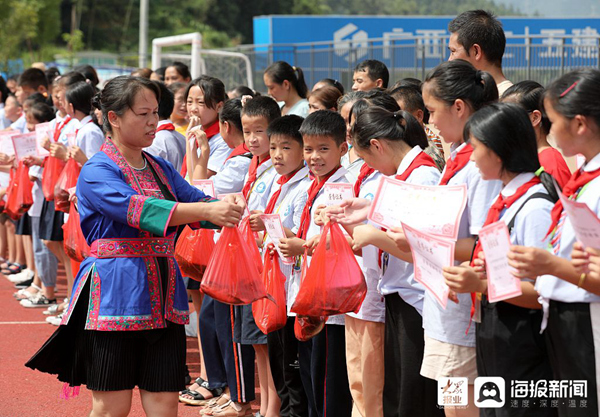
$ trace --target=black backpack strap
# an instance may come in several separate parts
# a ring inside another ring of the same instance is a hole
[[[553,205],[555,202],[553,199],[549,194],[540,192],[539,193],[535,193],[530,196],[519,208],[516,212],[507,226],[509,231],[509,235],[511,233],[514,226],[515,221],[518,214],[529,201],[535,199],[544,199],[551,202]]]

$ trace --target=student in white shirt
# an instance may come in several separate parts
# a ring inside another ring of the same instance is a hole
[[[511,244],[544,248],[548,245],[547,231],[551,223],[550,213],[558,196],[551,176],[541,168],[537,155],[536,135],[526,111],[516,104],[494,103],[481,109],[470,118],[465,128],[464,137],[474,148],[472,157],[485,180],[502,180],[503,189],[489,210],[484,227],[500,221],[508,226]],[[491,302],[488,298],[488,283],[481,244],[477,243],[470,266],[456,266],[444,268],[444,276],[450,289],[458,293],[481,293],[481,323],[476,326],[477,369],[480,376],[499,376],[508,381],[537,381],[554,379],[543,335],[539,331],[543,315],[532,277],[521,278],[522,295],[497,302]],[[532,401],[528,408],[514,407],[509,401],[500,409],[481,409],[483,416],[548,416],[554,413],[538,401]],[[510,398],[508,385],[505,392],[506,398]]]
[[[308,88],[305,81],[302,69],[298,67],[293,67],[285,61],[277,61],[270,65],[264,72],[263,79],[269,95],[279,102],[282,102],[281,111],[282,115],[294,114],[305,118],[309,112],[309,104],[307,98]]]
[[[96,93],[93,87],[88,82],[80,82],[68,87],[65,94],[66,109],[68,114],[74,119],[78,120],[80,125],[76,131],[75,144],[70,144],[68,156],[75,159],[78,163],[82,165],[100,150],[105,140],[104,132],[94,123],[91,115],[92,111],[92,102],[93,98]]]
[[[550,243],[546,251],[538,248],[515,246],[509,255],[510,265],[516,268],[518,277],[537,277],[536,288],[540,295],[545,315],[543,325],[555,378],[559,380],[587,380],[586,411],[569,409],[570,399],[579,402],[579,397],[568,397],[559,406],[559,415],[597,415],[599,410],[600,339],[597,321],[600,317],[600,282],[594,274],[588,275],[587,253],[583,253],[581,245],[576,246],[575,261],[577,269],[571,260],[571,254],[577,240],[574,224],[559,200],[552,211],[552,222],[549,233]],[[596,69],[583,69],[567,73],[550,84],[543,96],[544,111],[552,123],[551,132],[558,146],[566,157],[582,154],[585,159],[584,165],[576,171],[561,191],[567,199],[586,204],[597,217],[600,213],[600,110],[597,97],[600,93],[600,72]]]
[[[150,154],[164,159],[171,163],[176,170],[180,172],[186,149],[186,141],[185,136],[176,131],[175,125],[169,119],[174,107],[174,98],[173,94],[165,84],[157,81],[156,82],[160,89],[161,95],[158,112],[159,120],[157,126],[154,140],[151,146],[144,150]]]
[[[395,244],[384,231],[370,224],[350,226],[355,251],[362,249],[362,262],[368,284],[371,277],[376,277],[375,290],[385,297],[385,326],[379,317],[351,316],[346,318],[348,356],[351,350],[364,350],[359,353],[353,353],[375,369],[364,366],[358,369],[349,362],[348,367],[352,387],[362,387],[362,391],[356,388],[352,392],[361,415],[392,415],[431,416],[442,413],[437,406],[437,384],[423,377],[419,373],[424,351],[422,318],[424,287],[415,280],[411,259],[400,259],[383,251],[395,248]],[[428,146],[427,136],[416,118],[407,112],[399,110],[396,102],[390,97],[394,111],[375,106],[358,111],[359,101],[352,109],[352,115],[356,116],[353,129],[353,141],[356,151],[372,169],[410,183],[422,185],[435,185],[439,180],[440,174],[432,158],[422,150]],[[366,182],[358,197],[365,197],[376,192],[378,183],[369,186]],[[374,294],[364,300],[362,311],[378,301]],[[385,372],[384,380],[374,380],[374,375],[383,373],[383,369],[394,369],[394,372]],[[373,346],[370,350],[364,338],[371,339]]]

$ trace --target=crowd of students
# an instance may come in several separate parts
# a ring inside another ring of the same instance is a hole
[[[503,76],[501,65],[506,40],[500,22],[484,11],[465,12],[449,23],[451,59],[432,70],[423,81],[405,78],[390,86],[389,71],[381,61],[367,60],[356,66],[350,93],[336,80],[322,79],[309,91],[301,69],[279,60],[264,70],[265,96],[241,86],[228,91],[220,79],[205,74],[193,80],[186,65],[176,62],[162,70],[137,69],[128,80],[109,81],[107,92],[97,93],[98,77],[87,67],[62,75],[32,67],[19,76],[13,93],[0,78],[0,123],[5,130],[33,131],[38,123],[51,122],[50,133],[43,144],[52,158],[96,166],[111,152],[111,134],[124,144],[123,132],[147,125],[124,124],[126,110],[147,121],[153,141],[144,151],[169,163],[150,164],[165,171],[170,183],[175,171],[189,182],[211,179],[215,196],[241,193],[249,211],[249,223],[264,256],[273,240],[265,231],[261,214],[279,214],[286,237],[277,242],[280,255],[295,259],[292,265],[279,260],[285,283],[288,319],[284,328],[265,335],[256,325],[251,305],[231,306],[202,293],[199,281],[186,279],[187,290],[198,316],[201,374],[190,386],[165,399],[164,415],[176,415],[176,401],[199,407],[202,416],[249,416],[255,395],[255,362],[258,370],[261,416],[476,416],[578,416],[598,414],[597,309],[600,291],[600,248],[586,248],[576,242],[575,230],[558,199],[557,183],[566,197],[582,202],[599,215],[600,169],[600,70],[586,69],[569,72],[545,87],[531,80],[513,84]],[[69,259],[62,245],[65,216],[41,190],[47,158],[24,157],[33,186],[33,206],[17,221],[5,218],[0,228],[1,273],[23,287],[14,294],[24,307],[45,307],[49,323],[66,325],[85,279],[79,264]],[[467,201],[460,223],[453,264],[442,271],[452,299],[444,309],[415,277],[412,254],[401,226],[385,230],[367,220],[367,212],[383,176],[391,176],[411,184],[431,186],[466,185]],[[367,294],[358,313],[332,315],[321,320],[322,330],[309,340],[299,341],[295,335],[296,314],[290,310],[299,292],[304,262],[308,265],[324,224],[330,221],[341,223],[367,283]],[[474,406],[473,382],[477,376],[502,376],[506,381],[587,380],[586,406],[572,407],[561,401],[556,407],[507,405],[498,409],[479,409]],[[521,296],[494,303],[488,301],[485,261],[477,236],[482,227],[502,220],[508,225],[512,245],[508,261],[521,281]],[[469,406],[438,406],[438,380],[447,377],[468,377]],[[94,402],[92,415],[127,415],[131,401],[102,399]],[[328,207],[325,183],[351,183],[356,197]],[[70,300],[55,300],[58,263],[65,266]],[[14,158],[2,153],[0,185],[6,190]],[[89,170],[77,186],[80,199],[98,181]],[[109,301],[95,308],[91,289],[86,329],[101,330],[88,324]],[[200,220],[171,214],[160,229]],[[582,155],[584,163],[572,174],[562,156]],[[472,326],[473,294],[479,293],[481,320]],[[98,231],[86,223],[84,210],[82,228],[89,242]],[[102,190],[118,200],[123,192],[107,183]],[[105,379],[102,385],[88,383],[94,391],[114,391]],[[110,275],[101,277],[103,289],[112,285]],[[152,101],[138,92],[148,90],[156,100],[156,110]],[[141,221],[127,218],[127,224],[142,229]],[[563,155],[549,144],[550,135]],[[119,97],[117,84],[127,87]],[[116,325],[102,330],[126,330]]]

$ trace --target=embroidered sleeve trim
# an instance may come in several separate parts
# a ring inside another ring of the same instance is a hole
[[[127,212],[127,223],[132,227],[139,229],[141,228],[140,224],[143,210],[145,202],[152,198],[150,197],[139,195],[133,195],[130,200]]]

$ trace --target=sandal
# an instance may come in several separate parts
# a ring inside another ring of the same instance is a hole
[[[196,390],[192,390],[188,389],[181,392],[179,396],[179,401],[186,404],[194,406],[199,406],[206,405],[210,401],[222,395],[224,390],[223,388],[218,388],[210,389],[208,386],[208,382],[200,377],[196,379],[195,383],[201,387],[205,389],[211,393],[212,397],[208,398],[204,397],[201,393]],[[193,397],[188,399],[186,396]]]
[[[205,414],[207,415],[227,417],[243,417],[251,415],[251,404],[249,403],[243,404],[234,402],[230,400],[225,404],[217,408],[213,409],[211,414]]]
[[[6,268],[2,268],[0,271],[3,275],[9,275],[16,274],[20,272],[27,267],[18,263],[12,263]]]
[[[35,295],[40,291],[43,289],[35,284],[33,284],[28,288],[21,289],[13,294],[14,297],[18,300],[27,299]],[[36,291],[37,292],[31,292],[30,290],[32,289]]]
[[[201,410],[200,414],[203,415],[212,415],[212,412],[216,409],[221,407],[225,405],[231,401],[229,397],[224,394],[219,397],[211,399],[206,403],[205,407]]]

